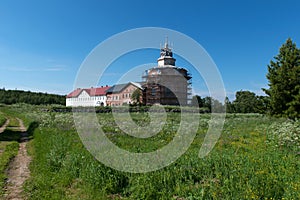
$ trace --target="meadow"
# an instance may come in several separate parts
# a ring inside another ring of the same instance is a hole
[[[164,168],[156,171],[145,173],[131,173],[118,171],[104,165],[95,159],[82,144],[74,125],[72,113],[49,112],[49,109],[42,106],[32,106],[21,104],[0,108],[4,112],[12,116],[17,116],[25,121],[28,126],[33,123],[38,124],[28,145],[28,151],[33,159],[30,166],[31,176],[25,185],[25,192],[28,199],[179,199],[269,199],[300,199],[300,154],[299,144],[300,123],[291,121],[281,118],[273,118],[258,114],[227,114],[221,137],[209,155],[200,159],[198,153],[207,130],[210,118],[210,114],[200,114],[199,128],[196,137],[187,151],[175,162]],[[180,113],[169,112],[167,116],[167,122],[161,131],[155,136],[145,139],[131,137],[124,133],[113,120],[112,113],[97,113],[98,120],[107,136],[111,141],[120,147],[132,152],[150,152],[160,148],[169,143],[176,133],[180,122]],[[132,120],[141,125],[149,123],[149,116],[145,113],[131,113]]]

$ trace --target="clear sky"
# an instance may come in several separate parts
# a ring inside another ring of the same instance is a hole
[[[113,35],[130,29],[144,27],[160,27],[172,29],[183,33],[194,39],[205,48],[216,64],[222,76],[228,96],[233,99],[236,91],[243,90],[250,90],[259,94],[263,94],[260,88],[267,87],[267,80],[265,76],[267,72],[267,66],[272,58],[278,54],[279,47],[290,37],[296,42],[300,44],[300,1],[257,0],[219,1],[212,0],[206,1],[173,1],[109,0],[88,1],[54,0],[1,0],[0,5],[0,88],[26,90],[62,94],[68,94],[73,88],[73,84],[79,67],[91,50],[100,43]],[[120,71],[120,66],[124,71],[140,63],[155,63],[159,55],[158,51],[146,51],[141,54],[131,55],[115,62],[115,72],[107,73],[107,84],[113,84],[115,80],[114,74]],[[205,97],[204,88],[194,88],[195,92]],[[176,42],[169,38],[173,43],[176,48]],[[198,78],[194,77],[193,81],[196,83]]]

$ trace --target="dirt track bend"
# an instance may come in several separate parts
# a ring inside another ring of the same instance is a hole
[[[0,133],[4,132],[4,131],[8,125],[10,121],[8,118],[5,123],[0,127]]]

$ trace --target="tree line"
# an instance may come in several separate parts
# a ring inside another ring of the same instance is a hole
[[[268,70],[266,77],[268,80],[268,84],[269,88],[262,88],[266,95],[267,96],[259,96],[250,91],[240,91],[236,92],[235,99],[231,103],[227,97],[223,103],[222,103],[209,97],[202,98],[197,95],[193,97],[191,105],[207,110],[210,112],[213,105],[216,111],[224,111],[226,106],[226,112],[231,113],[261,113],[268,114],[279,117],[287,117],[291,119],[295,119],[300,118],[300,50],[292,40],[289,37],[284,44],[280,47],[278,55],[274,57],[274,60],[271,60],[269,65],[267,66]]]
[[[5,88],[1,89],[0,90],[0,103],[5,104],[25,103],[30,104],[36,105],[40,105],[45,104],[43,105],[52,104],[56,104],[65,105],[65,96],[61,95],[54,94],[50,94],[38,92],[34,92],[18,90],[5,90]]]
[[[269,106],[268,101],[268,97],[264,96],[259,96],[254,93],[255,92],[247,91],[241,91],[243,90],[236,92],[235,99],[235,100],[231,102],[227,96],[225,100],[223,103],[218,100],[208,97],[202,98],[198,95],[193,96],[191,103],[191,106],[198,107],[200,108],[200,111],[207,112],[223,112],[232,113],[259,113],[266,114]],[[211,109],[213,108],[214,110]]]

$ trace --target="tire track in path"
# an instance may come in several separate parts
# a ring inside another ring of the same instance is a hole
[[[23,185],[26,180],[30,177],[30,174],[29,165],[31,161],[31,157],[28,156],[27,150],[26,146],[28,142],[28,135],[26,131],[26,129],[22,120],[18,118],[17,119],[19,122],[19,129],[21,136],[18,153],[16,157],[11,161],[8,168],[7,173],[8,178],[5,190],[6,190],[6,192],[4,196],[6,200],[21,200],[26,199],[23,195]]]
[[[0,127],[0,133],[4,132],[4,131],[8,125],[10,121],[8,118],[5,123]]]

